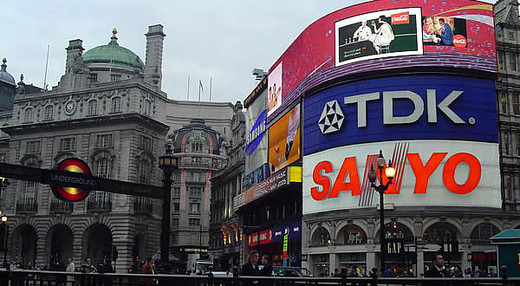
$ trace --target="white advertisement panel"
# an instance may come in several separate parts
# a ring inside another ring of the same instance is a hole
[[[303,171],[303,214],[349,209],[375,207],[379,201],[379,194],[369,185],[368,172],[373,165],[375,170],[377,157],[381,149],[388,165],[390,159],[396,172],[393,182],[385,193],[385,204],[392,204],[396,206],[448,206],[501,208],[500,191],[499,152],[497,143],[444,140],[410,140],[406,141],[392,141],[342,146],[304,156],[303,163],[306,167]],[[388,179],[384,177],[381,182],[386,183]],[[380,184],[378,171],[378,180],[376,184]]]

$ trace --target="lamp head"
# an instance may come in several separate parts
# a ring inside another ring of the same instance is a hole
[[[376,177],[376,172],[371,164],[371,168],[369,172],[368,173],[368,178],[371,183],[375,183]]]
[[[389,164],[388,165],[385,169],[385,175],[388,177],[386,178],[393,179],[395,176],[395,169],[392,165],[391,160],[389,160]]]
[[[165,153],[164,155],[159,157],[159,167],[165,171],[169,171],[173,172],[178,166],[177,158],[173,156],[173,150],[171,149],[171,145],[167,144],[165,146]]]
[[[377,167],[380,169],[384,168],[384,167],[386,163],[382,153],[382,151],[381,149],[377,160]]]

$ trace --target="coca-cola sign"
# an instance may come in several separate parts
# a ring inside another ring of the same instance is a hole
[[[467,46],[467,41],[465,37],[462,35],[458,34],[453,37],[453,44],[455,47],[464,48]]]
[[[401,24],[409,24],[409,13],[407,12],[402,12],[404,13],[394,14],[391,17],[391,23],[392,25]]]

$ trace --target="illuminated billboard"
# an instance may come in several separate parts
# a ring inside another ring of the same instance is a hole
[[[294,162],[300,158],[300,104],[298,104],[269,128],[269,166],[271,173],[273,173]]]
[[[276,68],[269,73],[268,78],[268,90],[267,105],[268,115],[269,115],[276,111],[281,106],[282,102],[282,62]]]
[[[423,53],[422,47],[421,20],[421,11],[418,7],[409,9],[400,9],[374,12],[354,17],[351,17],[335,23],[336,38],[335,45],[335,53],[336,65],[341,65],[356,61],[393,56],[404,55],[419,55]]]
[[[394,182],[385,193],[385,204],[392,204],[396,206],[444,206],[501,208],[499,162],[498,144],[475,142],[439,140],[402,140],[404,141],[381,142],[339,147],[304,156],[303,163],[305,167],[303,172],[303,214],[349,209],[373,207],[379,203],[379,195],[370,185],[367,174],[371,167],[376,165],[379,149],[383,152],[386,159],[391,161],[396,170]],[[382,180],[386,184],[386,177]]]
[[[387,159],[391,159],[397,171],[394,184],[387,190],[385,200],[397,206],[463,206],[500,207],[500,186],[498,136],[495,89],[494,81],[481,79],[439,75],[412,75],[390,77],[360,81],[330,88],[305,99],[303,106],[303,128],[304,132],[303,159],[304,171],[303,186],[304,214],[329,210],[374,206],[377,201],[367,180],[367,173],[377,160],[378,151],[382,150]]]
[[[272,120],[283,110],[287,108],[305,92],[330,80],[364,72],[383,71],[398,68],[421,67],[431,67],[469,69],[495,74],[497,69],[496,64],[496,50],[493,19],[493,5],[471,0],[450,1],[436,0],[423,1],[379,0],[375,6],[373,1],[347,7],[324,16],[307,27],[295,40],[271,67],[268,73],[275,74],[283,68],[281,75],[281,83],[277,83],[277,88],[282,84],[281,101],[277,98],[275,103],[282,105],[269,113],[268,120]],[[393,33],[391,37],[381,37],[385,30]],[[388,45],[384,45],[382,38],[387,38]]]

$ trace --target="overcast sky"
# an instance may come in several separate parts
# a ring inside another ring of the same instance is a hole
[[[190,1],[168,0],[115,0],[67,1],[16,0],[2,2],[2,38],[0,42],[0,58],[7,58],[7,71],[19,82],[20,74],[24,74],[24,82],[42,87],[44,82],[47,48],[51,46],[47,76],[49,87],[56,86],[65,69],[66,48],[70,39],[82,39],[85,51],[97,46],[107,44],[110,40],[112,28],[117,28],[120,45],[134,51],[144,62],[145,56],[145,35],[149,25],[163,24],[166,36],[164,44],[162,89],[171,99],[186,100],[188,76],[190,76],[190,100],[198,100],[198,80],[202,81],[205,90],[200,100],[209,101],[210,78],[213,78],[212,101],[243,101],[256,85],[252,72],[253,68],[268,69],[306,27],[321,17],[341,8],[366,1],[354,0],[264,0],[260,1],[242,0]],[[488,0],[489,4],[496,0]]]

